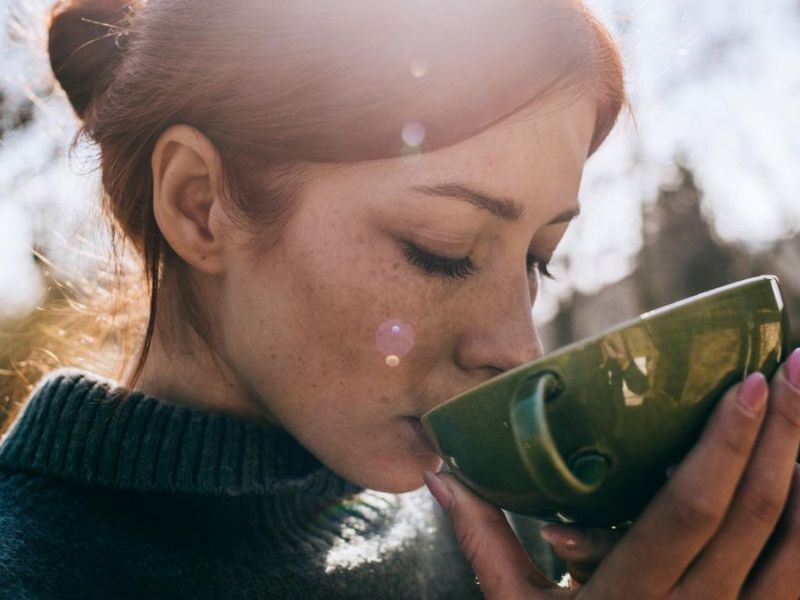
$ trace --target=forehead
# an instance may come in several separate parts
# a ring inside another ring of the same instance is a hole
[[[489,193],[539,201],[548,198],[572,202],[576,197],[584,164],[588,153],[595,125],[597,101],[587,94],[576,99],[556,98],[526,107],[478,134],[451,146],[423,153],[411,159],[387,159],[334,166],[312,186],[324,195],[352,200],[360,195],[366,182],[370,191],[406,189],[415,185],[454,181],[476,184]],[[377,196],[372,196],[370,202],[380,202]]]
[[[591,97],[585,96],[571,101],[554,99],[545,104],[532,105],[521,110],[479,134],[450,147],[433,152],[420,162],[418,171],[424,175],[427,171],[449,176],[474,177],[487,182],[494,177],[506,177],[516,181],[527,178],[538,180],[539,185],[553,175],[562,175],[567,171],[580,171],[586,159],[594,129],[596,114],[596,103]]]

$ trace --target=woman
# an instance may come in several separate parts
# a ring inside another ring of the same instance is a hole
[[[729,392],[698,445],[636,524],[612,550],[607,539],[579,544],[576,531],[553,526],[544,531],[584,585],[561,590],[537,572],[502,515],[438,470],[440,461],[420,432],[419,416],[451,396],[542,353],[530,313],[539,278],[578,207],[576,197],[584,163],[610,131],[625,100],[619,56],[610,36],[577,0],[483,2],[350,0],[341,3],[190,0],[150,0],[147,4],[97,1],[60,4],[54,9],[49,48],[54,72],[100,152],[106,207],[120,233],[140,254],[152,289],[150,318],[141,347],[119,383],[76,368],[54,371],[37,387],[0,448],[0,588],[13,598],[488,597],[618,597],[789,598],[798,596],[798,477],[794,463],[800,434],[798,390],[800,354],[794,353],[769,387],[755,374]],[[451,522],[426,493],[400,494],[421,488],[423,479]]]

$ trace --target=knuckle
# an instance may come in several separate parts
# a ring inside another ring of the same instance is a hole
[[[461,514],[455,522],[454,530],[456,539],[463,555],[476,571],[481,573],[483,577],[495,577],[496,553],[492,551],[497,549],[497,545],[493,543],[494,536],[500,527],[508,527],[506,518],[501,511],[488,511],[484,514],[479,515],[473,514]]]
[[[677,526],[685,531],[694,532],[706,532],[714,529],[724,515],[724,509],[710,498],[699,493],[693,495],[683,491],[674,492],[671,504]]]
[[[456,531],[456,537],[459,544],[465,557],[470,563],[474,563],[480,555],[480,549],[483,544],[484,536],[483,530],[479,527],[471,524],[461,528]]]
[[[753,437],[747,435],[743,435],[739,432],[735,431],[730,431],[725,434],[721,442],[725,451],[727,453],[736,457],[745,457],[749,456],[754,441]]]
[[[745,488],[747,490],[742,500],[742,510],[754,521],[771,525],[775,523],[783,510],[784,500],[777,494],[763,486],[752,483]]]

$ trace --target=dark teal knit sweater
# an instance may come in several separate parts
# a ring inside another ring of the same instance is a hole
[[[0,598],[7,600],[71,598],[85,600],[185,598],[197,599],[326,598],[481,598],[472,571],[458,549],[448,520],[425,489],[398,495],[363,490],[331,472],[282,429],[265,427],[230,415],[171,404],[139,392],[130,393],[116,383],[79,369],[60,369],[49,374],[32,392],[22,412],[0,443]]]

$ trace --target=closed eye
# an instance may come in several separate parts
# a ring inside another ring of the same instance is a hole
[[[464,279],[469,276],[480,271],[479,267],[473,263],[469,256],[458,259],[453,259],[430,253],[419,248],[405,241],[404,246],[404,255],[409,263],[423,270],[426,274],[443,276],[452,279]]]
[[[419,268],[428,275],[436,275],[445,277],[449,279],[464,279],[480,271],[480,267],[474,264],[469,256],[456,259],[445,257],[428,252],[408,242],[403,242],[403,254],[409,263]],[[537,272],[546,278],[555,279],[549,270],[549,260],[545,260],[532,253],[527,254],[526,266],[529,277],[535,279]]]

